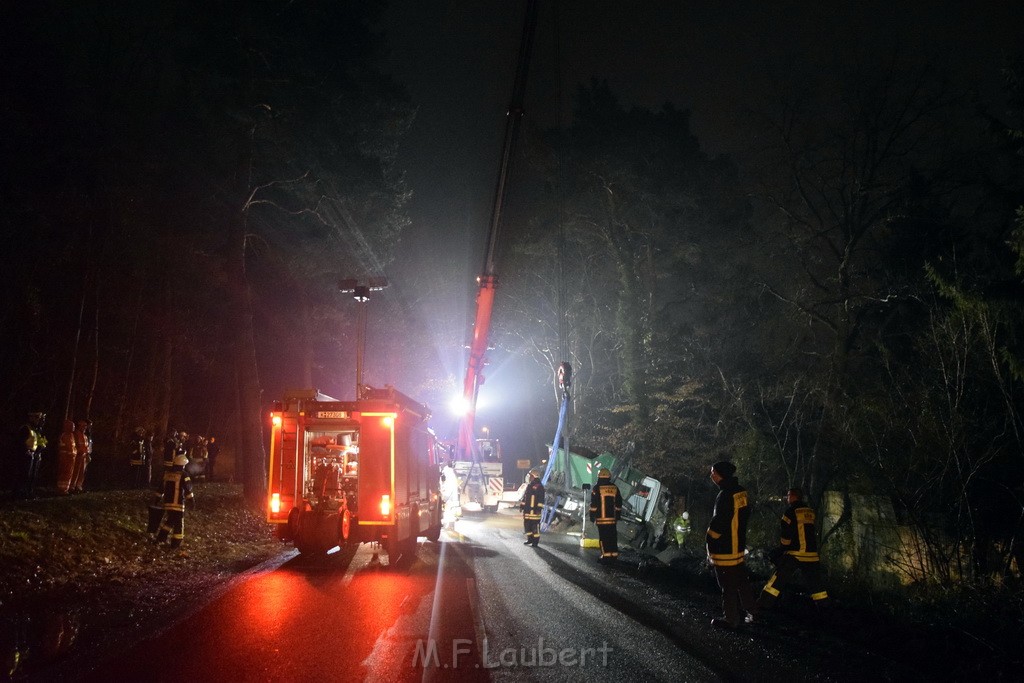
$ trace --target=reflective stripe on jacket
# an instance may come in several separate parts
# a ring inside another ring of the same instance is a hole
[[[527,487],[524,493],[520,506],[525,520],[540,520],[543,509],[545,497],[545,491],[544,487],[539,480],[533,480]]]
[[[615,524],[621,514],[622,500],[618,487],[606,478],[599,478],[592,494],[589,511],[592,520],[598,525]]]
[[[781,519],[780,544],[785,553],[802,562],[819,562],[816,526],[816,516],[814,510],[801,500],[788,507]]]
[[[175,466],[163,475],[162,500],[164,510],[184,511],[186,500],[193,499],[192,485],[189,477],[180,466]]]
[[[722,480],[719,485],[721,489],[716,499],[712,518],[707,531],[707,553],[712,564],[720,566],[735,566],[744,562],[746,551],[745,537],[750,514],[747,492],[738,482],[734,476]]]

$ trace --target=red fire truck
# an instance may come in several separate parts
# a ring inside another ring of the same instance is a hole
[[[414,557],[418,536],[437,541],[441,528],[441,502],[438,490],[438,455],[436,438],[427,424],[429,409],[389,386],[379,390],[362,385],[358,401],[340,401],[313,390],[290,391],[273,406],[268,491],[268,521],[276,526],[277,537],[292,542],[301,553],[323,554],[337,546],[372,542],[381,544],[391,562]]]

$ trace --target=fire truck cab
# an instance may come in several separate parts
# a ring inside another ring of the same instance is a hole
[[[429,409],[387,385],[383,390],[363,386],[358,401],[340,401],[313,390],[292,390],[273,406],[268,486],[268,521],[275,526],[277,536],[283,541],[292,541],[301,553],[323,554],[335,547],[371,542],[381,543],[391,562],[414,557],[418,536],[437,541],[441,528],[437,440],[427,424]]]

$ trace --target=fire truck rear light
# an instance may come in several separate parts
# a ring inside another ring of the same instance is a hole
[[[391,428],[394,424],[395,420],[393,416],[387,416],[382,419],[383,426]]]
[[[280,427],[282,423],[282,417],[278,414],[273,414],[272,417],[272,423],[274,427]]]
[[[391,510],[391,502],[390,495],[386,494],[381,496],[380,509],[382,516],[386,517],[390,516]]]
[[[270,509],[271,513],[276,514],[280,514],[281,508],[280,493],[272,493],[270,501]]]

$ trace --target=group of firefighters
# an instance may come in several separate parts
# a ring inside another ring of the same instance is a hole
[[[746,489],[739,484],[735,467],[730,461],[719,461],[711,467],[710,477],[719,489],[706,533],[706,552],[723,596],[723,615],[712,620],[713,626],[734,630],[754,622],[774,605],[785,585],[799,575],[816,607],[826,607],[830,599],[824,585],[818,550],[815,511],[805,502],[801,488],[789,488],[786,495],[787,506],[780,519],[779,544],[768,555],[776,568],[759,595],[754,590],[746,564],[746,533],[751,510]],[[607,563],[618,561],[617,523],[621,515],[622,498],[609,470],[602,467],[591,493],[588,514],[597,531],[600,553],[598,562]],[[537,469],[532,469],[519,505],[523,519],[525,538],[524,545],[538,547],[546,492]],[[460,509],[458,480],[449,462],[441,471],[441,488],[445,511],[444,525],[452,529]],[[672,523],[676,542],[681,544],[690,527],[688,513],[682,511]]]
[[[215,437],[189,436],[185,431],[170,430],[164,443],[162,455],[163,471],[156,477],[153,440],[155,435],[138,426],[126,442],[129,488],[152,488],[152,497],[149,503],[147,532],[151,542],[179,548],[184,538],[184,516],[186,504],[194,500],[191,477],[187,469],[191,469],[201,477],[212,478],[212,470],[219,449]],[[46,414],[32,411],[18,432],[14,452],[7,462],[7,474],[13,498],[26,499],[34,497],[43,454],[48,444],[44,433]],[[83,492],[87,467],[93,455],[92,423],[87,420],[74,421],[65,419],[58,443],[56,491],[59,496]]]
[[[32,412],[27,415],[27,421],[19,428],[13,453],[7,465],[7,475],[12,496],[19,499],[35,498],[37,481],[42,463],[43,454],[48,444],[44,431],[46,414],[41,412]],[[85,474],[93,452],[93,442],[91,434],[92,423],[87,420],[64,420],[58,443],[57,491],[61,496],[84,491]]]

